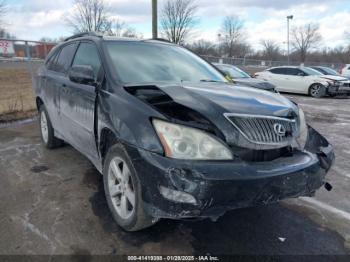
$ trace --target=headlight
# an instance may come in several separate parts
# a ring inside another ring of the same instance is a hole
[[[300,131],[299,135],[296,139],[297,147],[301,150],[303,150],[307,141],[308,137],[308,128],[306,122],[304,113],[302,109],[300,107],[299,110],[299,127]]]
[[[179,159],[206,160],[226,160],[233,159],[231,151],[221,142],[212,136],[200,130],[159,120],[154,119],[153,124],[163,146],[167,157]]]

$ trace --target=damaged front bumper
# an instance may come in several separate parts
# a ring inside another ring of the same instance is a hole
[[[346,84],[347,85],[341,84],[343,85],[332,85],[327,88],[327,93],[330,95],[350,95],[350,85]]]
[[[142,188],[142,196],[147,214],[155,218],[172,218],[176,219],[193,218],[204,218],[208,217],[214,220],[229,210],[250,206],[263,205],[278,201],[287,198],[292,198],[302,196],[312,196],[325,182],[325,176],[334,161],[333,147],[315,130],[309,127],[309,138],[304,151],[296,151],[290,156],[281,157],[272,161],[260,162],[246,162],[239,159],[228,161],[191,161],[170,159],[151,152],[133,148],[134,166],[138,174]],[[184,196],[175,201],[161,193],[161,188],[166,188],[173,192],[185,192]],[[192,197],[186,199],[188,195]]]

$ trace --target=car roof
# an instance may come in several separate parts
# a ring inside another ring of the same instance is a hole
[[[276,67],[272,67],[265,70],[268,70],[282,68],[290,68],[301,69],[306,68],[310,68],[312,67],[304,66],[278,66]]]
[[[121,37],[105,35],[99,33],[93,32],[85,32],[87,33],[82,33],[76,34],[65,39],[63,43],[66,43],[71,41],[82,40],[104,41],[110,41],[131,42],[141,42],[160,43],[172,45],[176,45],[175,44],[168,41],[169,40],[159,38],[155,39],[142,39],[126,37]]]

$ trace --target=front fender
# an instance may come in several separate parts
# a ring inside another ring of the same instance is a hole
[[[115,91],[115,93],[110,93],[106,91],[100,91],[98,96],[97,107],[97,130],[100,141],[101,131],[105,128],[109,129],[115,134],[116,138],[122,142],[141,149],[161,154],[163,153],[163,148],[160,142],[151,122],[151,117],[165,118],[163,116],[149,106],[120,89]]]
[[[305,150],[306,150],[317,155],[319,159],[321,167],[327,171],[328,171],[334,162],[335,158],[335,156],[334,151],[332,145],[327,141],[328,140],[310,126],[308,126],[308,140],[305,146]]]

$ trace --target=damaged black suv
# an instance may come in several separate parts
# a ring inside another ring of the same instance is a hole
[[[282,199],[303,196],[312,196],[325,182],[325,176],[334,160],[333,147],[317,132],[305,123],[303,111],[294,103],[279,94],[247,87],[237,86],[229,82],[209,63],[182,47],[159,40],[140,40],[111,38],[88,33],[70,37],[53,49],[48,56],[43,67],[39,69],[35,84],[36,101],[40,116],[41,138],[46,147],[53,148],[67,142],[87,157],[103,175],[105,194],[111,212],[117,223],[126,230],[135,231],[150,226],[162,218],[180,219],[193,218],[210,218],[214,220],[229,210],[244,207],[272,203]]]

